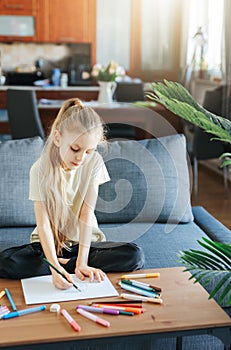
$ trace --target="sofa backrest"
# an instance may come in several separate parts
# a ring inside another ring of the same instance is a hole
[[[103,157],[111,179],[112,180],[100,186],[99,195],[96,208],[96,213],[99,223],[152,222],[185,223],[193,220],[190,199],[190,185],[186,154],[186,143],[184,135],[177,134],[156,139],[150,139],[138,141],[118,141],[108,142],[106,147],[99,147],[99,151]],[[28,226],[35,225],[33,203],[29,199],[29,172],[32,165],[39,157],[44,145],[42,138],[36,137],[26,139],[10,140],[0,144],[0,227],[15,226]]]
[[[15,226],[26,226],[35,225],[35,219],[33,207],[33,203],[28,199],[29,195],[29,172],[32,165],[38,158],[42,150],[44,144],[42,139],[38,137],[30,138],[13,140],[9,140],[0,144],[0,227]]]
[[[98,199],[96,207],[96,215],[99,223],[153,222],[174,223],[186,223],[193,220],[193,216],[190,201],[190,186],[188,166],[186,152],[186,143],[185,136],[180,134],[157,138],[137,141],[133,140],[117,141],[109,142],[107,147],[98,148],[103,157],[111,179],[111,181],[100,186]]]

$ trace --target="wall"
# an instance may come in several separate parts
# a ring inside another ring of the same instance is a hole
[[[58,65],[65,61],[66,58],[74,54],[79,54],[90,55],[91,48],[89,44],[46,44],[24,43],[14,43],[10,44],[0,43],[0,48],[2,55],[2,62],[0,62],[2,65],[3,71],[13,70],[16,68],[28,68],[33,67],[35,62],[38,58],[42,58],[46,61],[51,65]]]

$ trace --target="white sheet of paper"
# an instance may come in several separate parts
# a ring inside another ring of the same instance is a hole
[[[81,293],[73,287],[67,290],[61,290],[56,288],[53,284],[51,275],[37,277],[27,278],[21,280],[25,301],[27,305],[31,304],[44,303],[49,303],[65,301],[86,299],[106,297],[113,296],[118,296],[118,293],[106,275],[105,281],[99,282],[95,281],[90,283],[87,278],[83,281],[79,280],[75,275],[72,275],[74,281],[77,285],[81,291]]]

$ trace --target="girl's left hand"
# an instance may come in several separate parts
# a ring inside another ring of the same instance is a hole
[[[84,277],[89,277],[90,282],[93,282],[94,278],[95,279],[99,282],[103,281],[104,280],[106,275],[105,274],[101,269],[94,268],[87,265],[83,265],[81,266],[76,266],[75,271],[76,276],[81,280],[83,280],[86,278]]]

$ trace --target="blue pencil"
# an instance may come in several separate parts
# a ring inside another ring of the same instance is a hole
[[[124,289],[138,294],[151,298],[154,298],[158,296],[159,298],[159,294],[142,289],[125,283],[121,282],[119,282],[119,284],[123,290]]]
[[[6,288],[5,287],[5,291],[10,303],[13,310],[13,311],[17,311],[17,308],[14,302],[8,289]]]
[[[36,312],[42,311],[46,309],[46,306],[44,305],[43,305],[36,307],[27,309],[19,310],[20,311],[11,312],[7,314],[3,315],[2,319],[4,320],[20,316]]]

